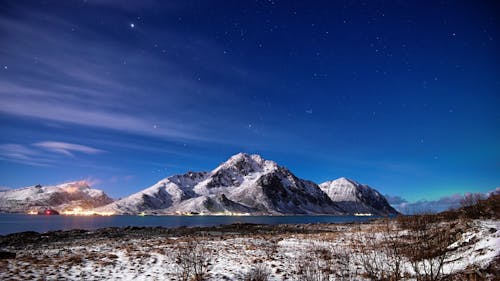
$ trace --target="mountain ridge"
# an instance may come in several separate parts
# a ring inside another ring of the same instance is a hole
[[[81,204],[81,200],[85,201],[84,207],[100,212],[119,214],[156,214],[160,215],[193,214],[197,213],[210,215],[227,214],[279,215],[294,214],[319,214],[340,215],[360,213],[368,213],[376,215],[398,214],[387,202],[385,197],[369,186],[360,184],[353,180],[341,178],[319,184],[297,177],[288,169],[271,160],[267,160],[256,154],[238,153],[208,172],[191,172],[167,177],[148,187],[116,201],[112,201],[103,191],[92,189],[86,184],[76,182],[48,188],[47,194],[53,193],[56,189],[66,191],[56,196],[62,198],[58,201],[49,196],[38,198],[36,187],[26,187],[31,191],[22,198],[23,188],[0,192],[0,212],[25,212],[28,207],[36,207],[66,208],[71,205]],[[20,195],[9,202],[7,195],[14,192]],[[71,188],[81,196],[75,198],[71,197]],[[14,207],[20,202],[24,202],[21,208]]]
[[[104,191],[97,189],[91,188],[89,184],[85,181],[76,181],[50,186],[44,186],[38,185],[25,187],[17,189],[11,189],[0,192],[0,212],[20,212],[37,211],[49,208],[56,209],[61,211],[78,207],[89,209],[98,207],[109,204],[113,201]]]
[[[335,202],[317,183],[299,178],[285,167],[279,166],[276,162],[263,159],[260,155],[254,154],[238,153],[209,172],[191,172],[181,175],[170,176],[147,188],[98,209],[100,211],[109,211],[125,214],[133,214],[143,212],[154,214],[180,214],[193,213],[216,214],[239,213],[262,214],[331,214],[335,215],[361,213],[384,214],[398,214],[395,210],[382,204],[377,205],[385,207],[379,211],[366,201],[364,207],[349,208],[344,202]],[[371,198],[379,199],[378,195]]]
[[[260,155],[252,154],[238,153],[209,172],[189,172],[185,174],[168,177],[150,187],[98,209],[102,211],[110,211],[120,213],[129,213],[150,212],[158,214],[172,214],[195,213],[215,214],[236,213],[271,214],[341,214],[342,212],[320,188],[312,182],[300,179],[284,167],[279,166],[276,162],[263,159]]]

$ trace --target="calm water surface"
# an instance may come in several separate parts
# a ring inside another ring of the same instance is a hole
[[[27,231],[45,232],[56,230],[85,229],[94,229],[106,227],[145,226],[159,226],[172,228],[183,226],[191,227],[198,226],[211,226],[227,224],[240,223],[273,224],[294,224],[317,223],[335,223],[358,222],[366,221],[374,217],[338,216],[143,216],[110,216],[106,217],[98,216],[52,216],[36,215],[14,214],[0,214],[0,235],[18,232]]]

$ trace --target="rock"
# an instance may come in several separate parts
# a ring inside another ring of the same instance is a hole
[[[16,257],[16,253],[5,251],[0,251],[0,259],[15,259]]]

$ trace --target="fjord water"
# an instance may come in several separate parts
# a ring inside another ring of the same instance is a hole
[[[45,232],[59,230],[84,229],[88,230],[109,227],[144,226],[152,227],[159,226],[171,228],[184,226],[188,227],[203,226],[212,226],[237,223],[272,224],[296,224],[319,223],[338,223],[361,222],[367,221],[374,217],[340,216],[232,216],[52,216],[36,215],[14,214],[0,214],[0,235],[4,235],[12,233],[27,231]]]

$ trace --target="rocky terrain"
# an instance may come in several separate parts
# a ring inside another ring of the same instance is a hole
[[[247,280],[261,274],[267,280],[371,280],[397,274],[400,280],[415,280],[418,274],[424,274],[424,266],[441,266],[437,274],[450,280],[464,280],[468,268],[474,268],[487,280],[493,280],[498,272],[500,233],[498,220],[473,220],[440,222],[438,228],[431,222],[428,234],[432,237],[444,231],[451,239],[426,238],[433,247],[444,251],[430,251],[425,255],[416,255],[407,243],[419,240],[420,234],[394,220],[388,221],[380,220],[369,223],[357,224],[259,225],[241,224],[204,228],[180,228],[176,229],[131,227],[123,228],[110,228],[93,231],[76,230],[51,232],[42,234],[30,232],[13,234],[0,237],[0,246],[4,258],[0,259],[0,279],[5,280],[223,280]],[[16,255],[7,259],[6,252]],[[393,267],[397,262],[399,266],[397,270]],[[420,254],[423,248],[418,244]]]

